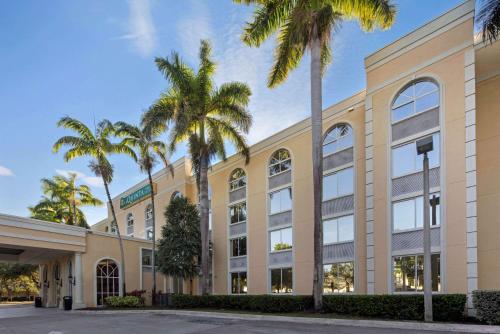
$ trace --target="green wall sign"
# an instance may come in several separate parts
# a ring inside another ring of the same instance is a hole
[[[121,198],[120,201],[120,209],[123,209],[132,205],[138,202],[139,202],[149,196],[150,196],[152,190],[150,184],[148,184],[126,196]]]

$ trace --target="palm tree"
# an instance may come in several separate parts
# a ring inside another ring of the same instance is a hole
[[[482,32],[482,37],[484,41],[488,40],[491,44],[499,37],[500,33],[500,0],[484,0],[482,4],[478,14],[476,18],[476,22],[480,25]]]
[[[83,206],[99,206],[103,205],[102,201],[94,197],[90,189],[87,185],[76,185],[77,174],[73,173],[69,173],[68,177],[60,175],[55,175],[52,179],[44,178],[41,180],[42,184],[42,189],[45,195],[49,196],[53,199],[57,199],[68,204],[68,211],[72,218],[66,223],[73,225],[78,225],[82,227],[87,227],[86,221],[82,221],[79,219],[82,215],[78,213],[78,207]]]
[[[70,146],[64,155],[64,160],[67,162],[76,158],[87,156],[92,158],[89,167],[95,175],[102,178],[108,201],[112,214],[118,237],[121,256],[121,266],[123,278],[122,289],[122,296],[126,294],[125,261],[123,246],[123,242],[117,221],[114,206],[108,189],[113,177],[113,167],[108,159],[108,155],[112,154],[123,153],[135,158],[135,153],[128,146],[122,143],[112,143],[109,138],[114,134],[115,130],[113,124],[107,120],[100,121],[93,132],[83,123],[78,120],[66,116],[60,119],[57,125],[71,130],[77,133],[77,136],[65,136],[56,141],[53,147],[53,152],[58,152],[62,146]]]
[[[384,29],[391,26],[395,15],[395,8],[391,5],[389,0],[233,0],[237,3],[255,4],[256,6],[252,22],[247,23],[242,38],[243,42],[250,46],[257,47],[277,31],[277,44],[275,52],[274,63],[268,77],[268,86],[272,88],[286,80],[289,72],[298,66],[305,52],[309,50],[311,55],[310,66],[312,151],[314,203],[314,257],[313,290],[315,309],[320,310],[322,306],[323,265],[322,263],[323,254],[322,208],[322,166],[323,162],[322,145],[322,86],[321,77],[331,60],[331,35],[338,27],[343,19],[357,19],[364,30],[371,30],[377,26]]]
[[[237,152],[245,157],[247,164],[249,160],[249,151],[244,134],[248,133],[252,120],[251,116],[246,109],[251,93],[250,89],[246,84],[238,82],[223,83],[218,89],[214,84],[213,77],[216,67],[211,57],[211,49],[209,41],[203,40],[200,47],[199,56],[199,67],[197,72],[185,64],[177,53],[173,52],[171,56],[166,58],[155,58],[158,69],[163,73],[170,84],[170,88],[166,90],[144,115],[142,122],[145,128],[154,128],[164,130],[167,124],[171,125],[169,143],[170,151],[174,151],[177,145],[184,141],[188,141],[188,148],[193,161],[193,169],[196,175],[200,205],[200,224],[202,251],[201,261],[202,273],[202,282],[201,286],[202,294],[207,294],[209,290],[209,214],[208,191],[208,170],[211,160],[215,158],[226,159],[225,141],[231,142],[235,147]]]
[[[142,128],[122,122],[115,123],[116,135],[123,138],[122,144],[129,146],[132,150],[137,149],[139,158],[134,159],[138,164],[141,171],[147,173],[151,191],[150,195],[151,199],[152,219],[152,261],[153,279],[152,296],[153,304],[155,303],[156,289],[156,269],[155,265],[156,247],[155,209],[154,194],[152,175],[152,170],[156,162],[157,157],[161,159],[165,166],[173,176],[174,171],[172,165],[168,162],[166,148],[165,144],[157,139],[159,132],[155,132],[154,129],[142,127]]]
[[[70,223],[72,219],[72,215],[67,204],[68,203],[64,203],[57,199],[52,199],[46,196],[42,196],[41,200],[33,206],[28,207],[30,214],[31,218],[52,222],[65,224]],[[85,218],[83,216],[81,220],[82,222]]]

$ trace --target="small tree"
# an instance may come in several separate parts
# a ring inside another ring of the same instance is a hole
[[[172,199],[165,211],[166,224],[162,228],[162,233],[158,249],[158,270],[166,275],[187,279],[191,279],[199,275],[199,258],[201,251],[200,226],[200,216],[196,205],[190,203],[187,198],[181,196]]]

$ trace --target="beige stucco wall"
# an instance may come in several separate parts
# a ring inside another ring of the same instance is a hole
[[[445,222],[442,227],[445,234],[445,242],[442,246],[441,257],[445,264],[443,279],[447,292],[466,292],[466,245],[465,233],[466,229],[465,210],[465,136],[464,59],[465,46],[468,42],[472,49],[472,19],[413,49],[393,60],[367,73],[367,90],[372,99],[373,113],[374,195],[374,238],[375,270],[375,293],[390,293],[391,272],[390,245],[391,222],[389,190],[390,168],[390,105],[399,90],[417,77],[433,77],[440,85],[442,99],[441,109],[442,157],[442,193]],[[444,58],[427,65],[429,59],[440,56]],[[409,74],[401,77],[404,72]],[[450,53],[450,49],[455,51]]]
[[[500,228],[498,211],[500,200],[500,97],[500,75],[478,84],[476,93],[477,103],[477,117],[476,121],[477,131],[477,180],[478,186],[477,190],[478,204],[478,255],[479,289],[499,289],[499,283],[498,278],[500,274],[500,248],[499,244]]]

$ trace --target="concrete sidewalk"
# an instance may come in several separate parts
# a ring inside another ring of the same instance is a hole
[[[467,333],[500,333],[500,326],[474,325],[450,323],[430,323],[407,321],[375,320],[337,319],[327,318],[297,317],[282,316],[223,312],[190,311],[186,310],[135,310],[78,310],[72,311],[72,313],[85,314],[100,314],[104,315],[121,314],[151,314],[184,316],[204,318],[225,319],[249,321],[261,321],[306,324],[331,325],[371,328],[428,331]]]

